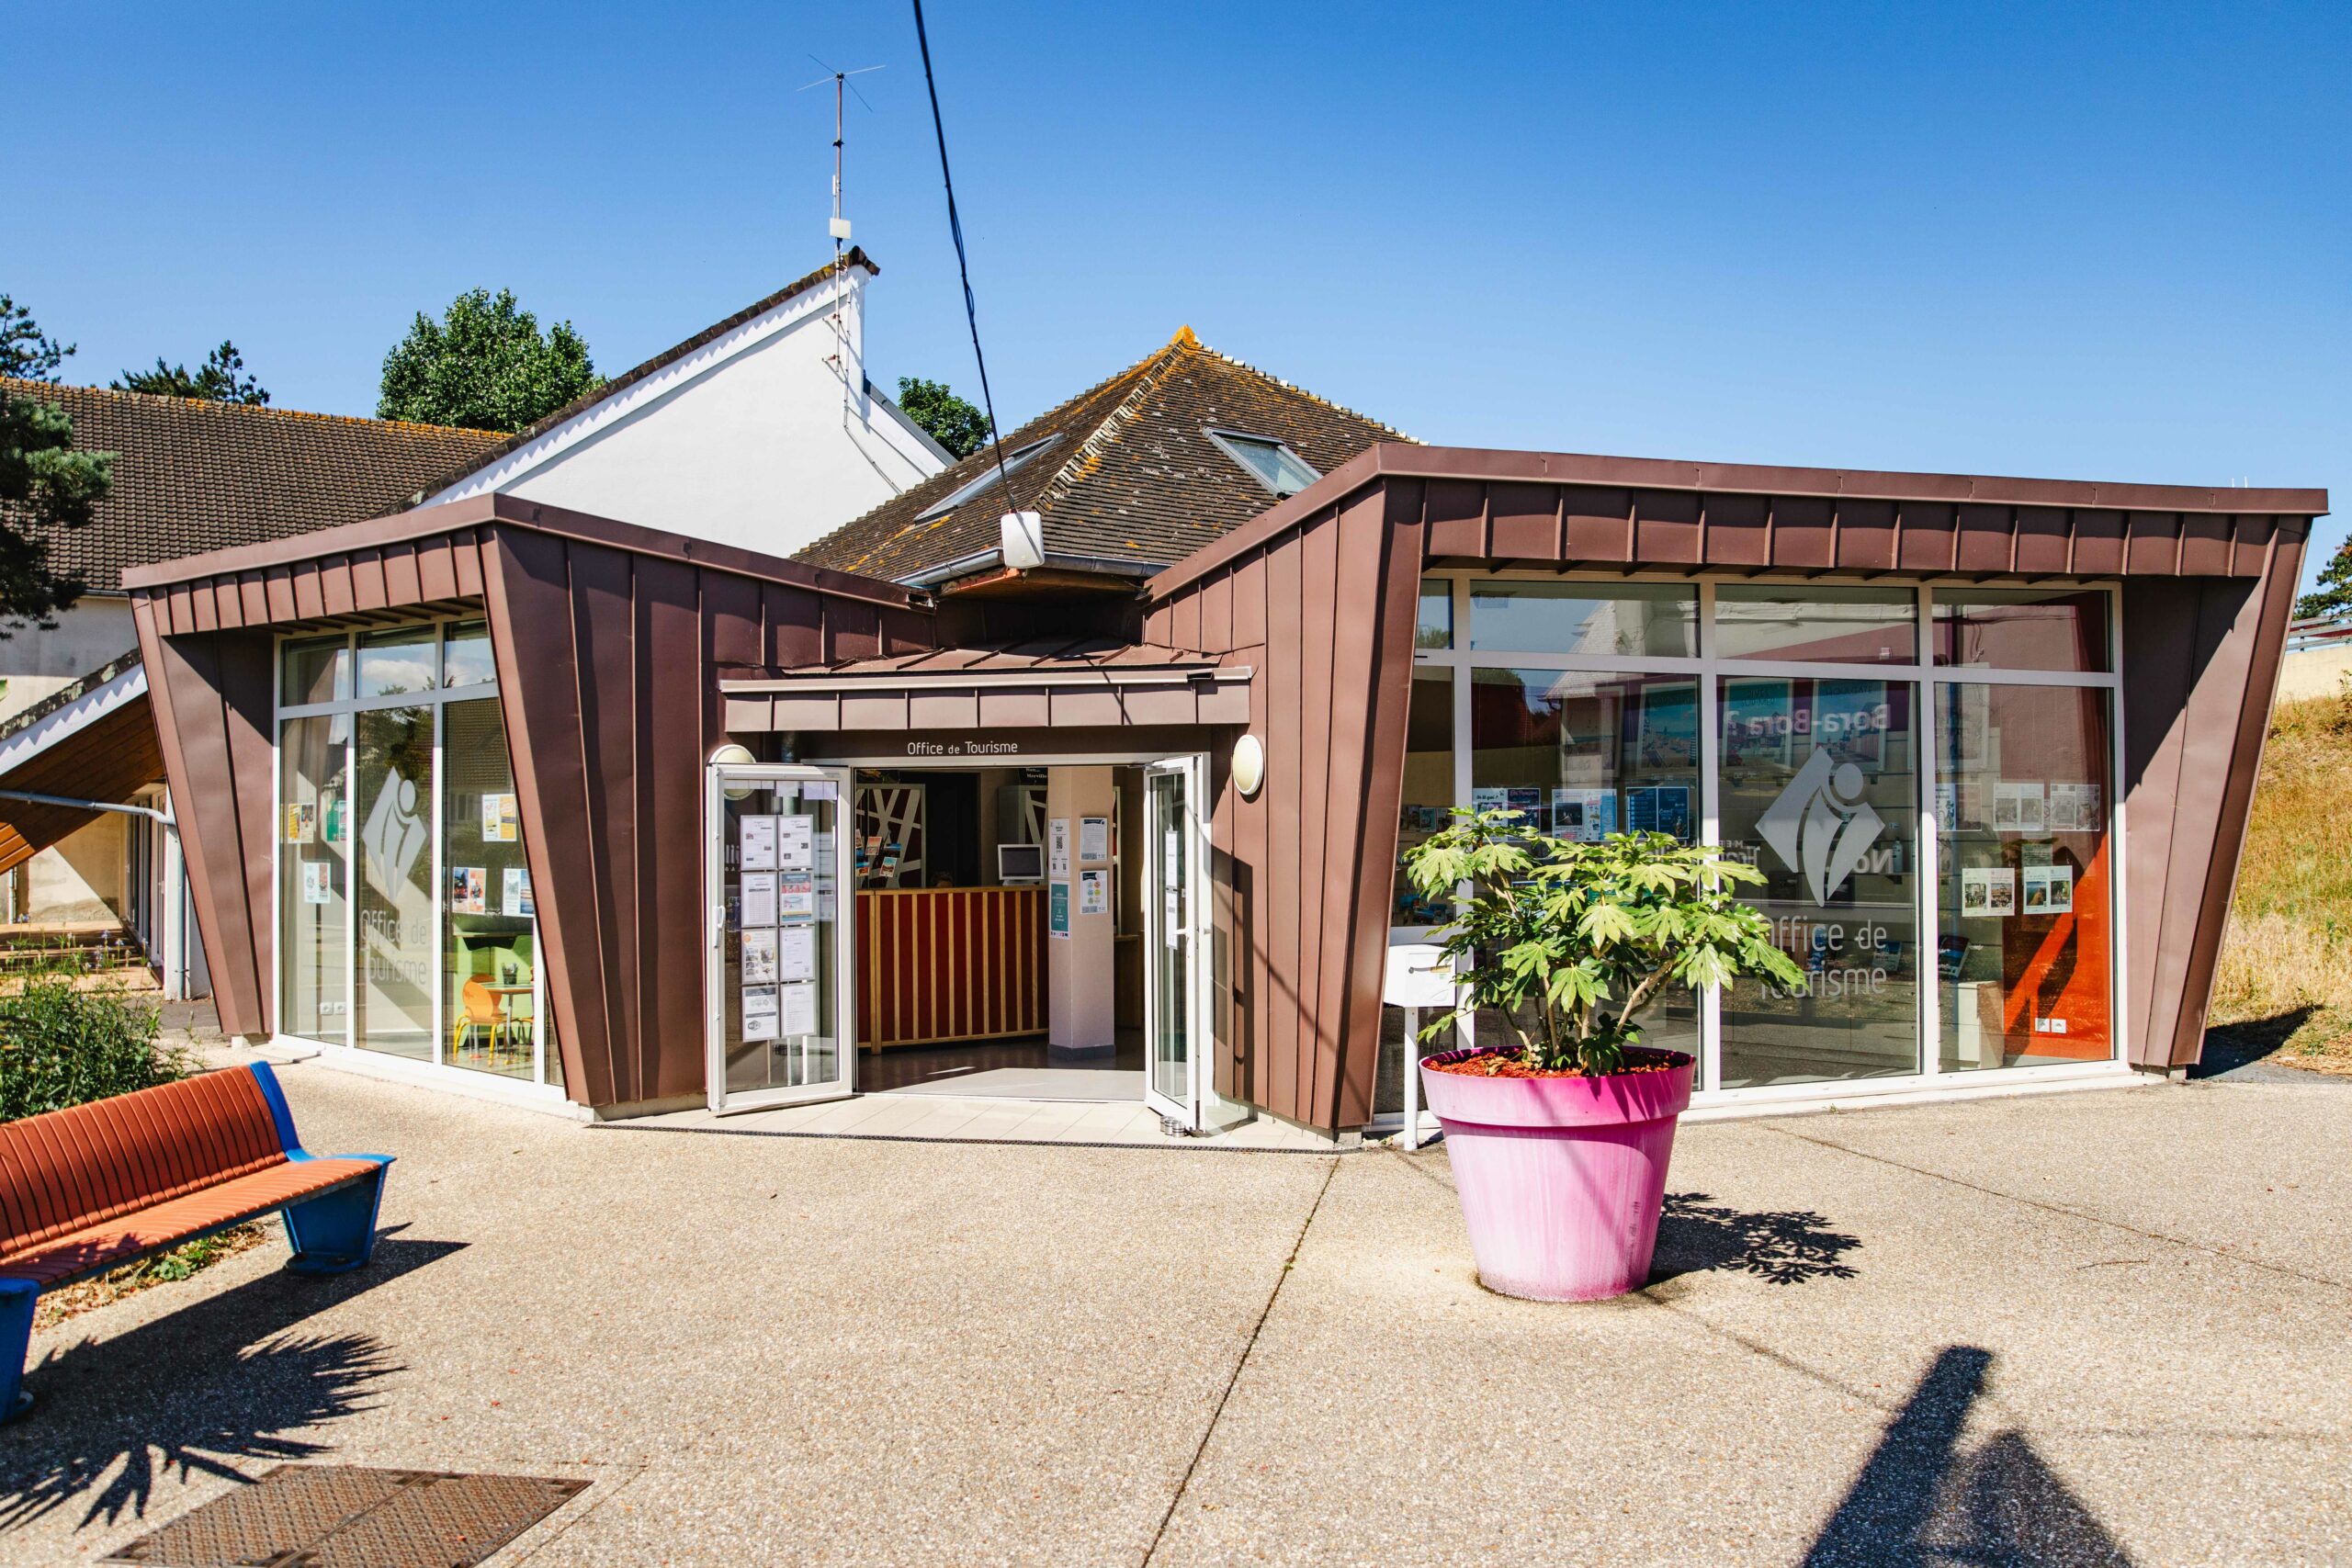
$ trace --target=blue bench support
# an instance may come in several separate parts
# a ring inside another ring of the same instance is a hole
[[[317,1275],[340,1274],[362,1268],[372,1258],[386,1171],[395,1156],[354,1153],[333,1157],[370,1162],[372,1168],[315,1195],[281,1206],[292,1254],[285,1267],[291,1272]],[[17,1418],[32,1405],[32,1394],[21,1387],[37,1301],[44,1287],[29,1280],[0,1278],[0,1425]],[[280,1147],[289,1162],[308,1162],[319,1157],[301,1147],[282,1089],[268,1064],[257,1063],[237,1070],[250,1072],[271,1114]],[[165,1251],[261,1217],[272,1211],[265,1210],[175,1239]],[[137,1256],[117,1259],[92,1272],[105,1272],[137,1260]],[[60,1286],[87,1274],[51,1282]]]

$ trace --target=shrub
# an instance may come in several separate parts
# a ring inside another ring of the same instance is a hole
[[[1637,1012],[1669,981],[1701,989],[1754,975],[1788,987],[1803,984],[1803,974],[1773,942],[1767,918],[1737,898],[1732,888],[1765,880],[1755,868],[1725,858],[1716,846],[1690,845],[1658,831],[1612,835],[1597,842],[1573,841],[1528,831],[1517,811],[1454,809],[1453,825],[1407,852],[1405,869],[1422,897],[1442,903],[1462,889],[1457,923],[1445,933],[1443,949],[1466,984],[1468,999],[1422,1032],[1430,1038],[1482,1007],[1496,1010],[1518,1037],[1526,1065],[1539,1071],[1601,1076],[1623,1069],[1623,1051],[1638,1040]]]
[[[160,1017],[157,1008],[132,1002],[116,989],[80,990],[66,975],[40,974],[28,977],[18,995],[0,998],[0,1121],[9,1121],[132,1091],[185,1077],[190,1066],[181,1053],[158,1045]]]

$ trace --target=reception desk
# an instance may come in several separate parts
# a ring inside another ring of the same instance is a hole
[[[866,1049],[1037,1034],[1046,1031],[1046,994],[1047,895],[1043,886],[866,889],[857,892],[858,1043]]]

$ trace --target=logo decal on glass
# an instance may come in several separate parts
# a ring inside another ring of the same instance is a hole
[[[1854,762],[1835,763],[1827,750],[1815,750],[1758,821],[1758,831],[1790,868],[1801,873],[1815,904],[1823,906],[1859,865],[1885,826],[1883,819],[1862,796],[1865,778]]]
[[[418,812],[418,787],[394,769],[388,769],[386,780],[361,832],[361,846],[365,852],[364,867],[369,882],[388,898],[396,897],[425,844],[429,828]]]

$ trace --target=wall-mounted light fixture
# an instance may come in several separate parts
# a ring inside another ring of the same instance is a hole
[[[1254,797],[1264,782],[1265,760],[1262,745],[1253,734],[1245,734],[1235,744],[1231,758],[1231,778],[1243,797]]]

